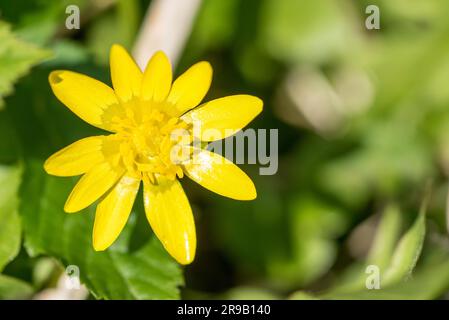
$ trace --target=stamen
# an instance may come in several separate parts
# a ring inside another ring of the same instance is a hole
[[[126,117],[122,118],[115,116],[111,120],[114,129],[117,133],[117,138],[121,141],[119,153],[112,161],[118,165],[121,162],[129,172],[139,177],[147,183],[157,183],[156,176],[162,176],[173,181],[177,177],[182,178],[184,174],[182,168],[178,162],[172,162],[171,156],[171,152],[174,146],[179,143],[188,144],[193,140],[190,130],[187,141],[183,136],[181,141],[173,141],[171,135],[173,131],[179,129],[190,129],[188,124],[176,117],[171,117],[157,109],[147,110],[143,110],[136,113],[131,107],[126,107]]]

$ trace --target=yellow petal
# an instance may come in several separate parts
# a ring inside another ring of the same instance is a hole
[[[175,258],[180,264],[188,264],[192,262],[195,256],[196,244],[196,238],[194,220],[190,205],[180,183],[176,180],[172,181],[159,179],[157,186],[149,182],[144,183],[144,205],[147,218],[154,232],[171,256]]]
[[[212,67],[208,62],[202,61],[192,66],[184,73],[175,80],[168,97],[167,101],[175,106],[175,115],[180,115],[198,105],[208,92],[212,78]]]
[[[107,249],[117,238],[124,227],[127,221],[133,205],[141,180],[125,175],[98,205],[96,211],[93,234],[93,246],[96,251],[101,251]]]
[[[74,176],[84,174],[105,159],[101,150],[104,138],[104,136],[94,136],[79,140],[60,150],[47,159],[44,165],[44,168],[48,174],[59,176]]]
[[[115,44],[111,47],[110,56],[110,65],[112,82],[115,92],[121,101],[125,102],[129,100],[133,97],[138,97],[140,93],[142,80],[142,73],[141,71],[133,59],[126,50],[120,45]]]
[[[56,97],[74,113],[86,122],[99,128],[111,131],[110,123],[103,121],[103,116],[105,112],[118,106],[118,101],[114,92],[110,87],[99,81],[84,75],[70,71],[58,70],[50,73],[49,78],[49,82]]]
[[[251,200],[255,199],[257,195],[255,187],[251,179],[237,166],[222,156],[206,150],[194,149],[193,157],[188,162],[184,164],[184,171],[187,176],[204,187],[220,195],[239,200]]]
[[[149,61],[144,72],[143,76],[141,92],[141,98],[145,100],[152,100],[156,102],[160,102],[164,101],[167,97],[171,87],[172,79],[172,68],[170,62],[168,58],[162,51],[157,51],[152,57]]]
[[[104,162],[98,165],[93,168],[83,176],[80,179],[73,189],[66,202],[64,209],[67,212],[77,212],[87,207],[98,199],[110,189],[120,178],[123,174],[123,170],[113,169],[108,162]]]
[[[200,138],[204,141],[212,141],[226,138],[231,135],[240,130],[256,117],[262,110],[263,103],[261,99],[248,95],[234,95],[213,100],[204,104],[185,114],[182,118],[187,122],[191,122],[199,124],[203,134],[206,130],[216,130],[217,134],[210,135],[206,134]]]

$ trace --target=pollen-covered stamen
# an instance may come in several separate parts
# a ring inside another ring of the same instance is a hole
[[[135,176],[155,184],[157,176],[163,176],[173,181],[177,177],[183,178],[183,171],[180,165],[185,154],[179,149],[183,145],[188,144],[192,141],[192,137],[190,125],[178,118],[170,117],[165,113],[157,109],[153,109],[140,117],[137,117],[133,110],[126,110],[126,118],[120,119],[114,118],[112,120],[117,133],[115,135],[120,141],[119,153],[121,162],[129,173]]]

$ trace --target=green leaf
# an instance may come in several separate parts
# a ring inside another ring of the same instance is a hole
[[[0,186],[1,184],[0,194],[0,271],[17,255],[20,249],[21,235],[21,228],[20,219],[17,211],[18,203],[17,193],[20,182],[21,170],[19,166],[0,166]]]
[[[309,293],[308,293],[304,291],[297,291],[290,295],[289,300],[318,300],[318,298]]]
[[[401,214],[397,206],[391,205],[385,209],[378,225],[374,239],[367,257],[366,262],[356,262],[349,266],[338,279],[337,283],[325,294],[327,295],[332,296],[338,293],[344,293],[358,291],[365,288],[365,282],[367,275],[365,272],[367,265],[377,265],[382,273],[389,264],[400,234],[401,228]]]
[[[410,276],[416,264],[421,252],[425,236],[425,209],[422,209],[412,227],[403,235],[392,257],[392,261],[385,274],[382,281],[383,286],[406,279]]]
[[[12,163],[17,162],[20,148],[20,143],[18,140],[17,135],[10,116],[6,112],[6,110],[0,110],[0,137],[9,137],[6,139],[0,139],[0,163]]]
[[[352,292],[334,292],[318,297],[324,299],[351,300],[421,300],[434,299],[439,297],[447,291],[449,287],[449,261],[447,255],[444,260],[428,262],[418,270],[414,274],[413,278],[407,281],[398,283],[387,287],[382,287],[378,290],[359,289]],[[298,300],[308,300],[317,298],[307,293],[300,291],[293,294],[289,299]]]
[[[378,290],[362,290],[354,292],[326,296],[326,299],[355,299],[357,300],[364,299],[391,300],[424,300],[437,298],[444,294],[449,287],[449,261],[446,256],[446,259],[437,263],[428,263],[414,274],[413,278],[408,281],[398,283],[394,285]]]
[[[32,287],[27,283],[15,278],[0,274],[0,299],[4,300],[9,299],[25,299],[30,297],[34,291]]]
[[[97,298],[110,299],[174,299],[179,297],[179,286],[183,284],[183,279],[180,267],[164,250],[158,240],[154,237],[143,246],[130,254],[128,248],[133,219],[131,219],[115,245],[103,252],[95,252],[92,247],[91,237],[95,207],[93,206],[79,213],[68,214],[63,211],[63,206],[73,184],[73,179],[52,177],[45,174],[40,161],[34,161],[27,164],[21,189],[22,200],[20,210],[23,221],[26,248],[30,255],[35,256],[41,254],[50,255],[58,258],[66,265],[75,265],[79,267],[81,281],[86,285]],[[149,225],[147,232],[151,233]]]
[[[77,42],[72,40],[62,39],[57,41],[52,44],[51,48],[54,54],[54,58],[46,62],[45,61],[45,66],[55,68],[59,67],[63,65],[68,68],[72,68],[70,66],[89,62],[89,54],[86,48]]]
[[[367,264],[373,264],[378,266],[382,270],[389,265],[401,230],[401,214],[397,206],[390,206],[383,212],[381,220],[377,228],[377,231],[367,259]]]
[[[337,296],[362,292],[366,291],[365,287],[365,283],[367,276],[365,272],[368,265],[376,265],[380,271],[382,289],[389,286],[397,283],[403,280],[407,280],[414,268],[421,252],[425,234],[425,210],[422,209],[414,224],[402,237],[398,244],[397,241],[401,227],[401,214],[399,210],[396,206],[390,206],[385,210],[383,214],[377,230],[376,235],[366,261],[363,263],[355,263],[348,268],[341,278],[338,284],[333,287],[320,297],[333,299]]]
[[[2,98],[11,93],[13,89],[13,85],[15,81],[26,73],[35,64],[41,61],[49,56],[49,52],[19,39],[11,32],[9,25],[4,22],[0,21],[0,91],[0,107],[2,107],[4,103]]]

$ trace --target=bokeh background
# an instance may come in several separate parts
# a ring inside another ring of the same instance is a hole
[[[119,42],[132,51],[152,1],[142,0],[26,0],[0,0],[0,268],[0,298],[158,299],[163,298],[208,299],[310,299],[314,298],[385,299],[427,299],[446,298],[449,287],[449,246],[445,213],[449,167],[449,1],[440,0],[202,0],[175,63],[176,76],[198,60],[209,60],[214,68],[213,84],[206,100],[237,93],[253,94],[264,99],[264,111],[249,127],[279,130],[279,171],[273,176],[259,176],[258,165],[241,166],[254,180],[258,190],[257,201],[240,202],[220,197],[183,178],[182,182],[193,207],[198,235],[198,256],[192,265],[180,268],[161,248],[145,220],[141,204],[137,203],[127,228],[115,245],[105,253],[94,253],[91,247],[93,208],[79,214],[66,215],[62,210],[64,201],[76,180],[50,177],[43,172],[42,163],[53,152],[78,139],[99,132],[78,119],[53,96],[47,81],[48,72],[55,69],[69,69],[84,73],[110,84],[108,58],[110,46]],[[65,9],[68,4],[78,4],[81,14],[81,29],[67,31]],[[365,9],[372,3],[380,8],[380,30],[367,30]],[[379,266],[381,290],[366,290],[366,265]],[[69,290],[65,267],[77,265],[84,288]],[[161,32],[168,37],[183,25],[167,24]]]

